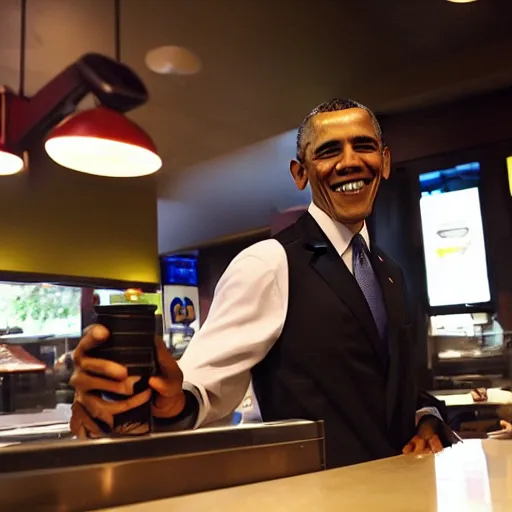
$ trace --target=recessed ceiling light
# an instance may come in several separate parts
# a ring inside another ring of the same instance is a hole
[[[161,74],[192,75],[198,73],[201,69],[201,61],[196,55],[186,48],[175,46],[163,46],[149,51],[146,55],[145,61],[148,68],[156,73]]]
[[[446,0],[452,3],[471,3],[476,1],[478,0]]]

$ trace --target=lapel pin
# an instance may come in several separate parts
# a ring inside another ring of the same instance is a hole
[[[380,262],[384,262],[383,258],[379,255],[378,254],[378,258]]]
[[[326,243],[322,242],[312,241],[314,242],[307,242],[305,245],[306,249],[316,254],[323,254],[327,251],[328,247]]]
[[[394,282],[392,278],[390,277],[388,277],[389,282],[392,284],[394,284]]]

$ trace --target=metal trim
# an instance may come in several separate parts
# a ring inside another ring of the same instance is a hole
[[[0,493],[2,510],[74,511],[95,510],[222,488],[319,471],[325,468],[322,422],[291,422],[276,425],[208,430],[147,437],[142,439],[100,441],[43,443],[20,448],[7,448],[0,450]],[[46,464],[53,457],[51,468],[39,469],[42,463],[36,463],[36,458],[41,456]],[[15,471],[7,472],[5,465],[8,461],[16,463]],[[96,460],[101,462],[92,464],[85,461]],[[108,461],[114,455],[116,461]],[[69,465],[72,460],[78,464]],[[28,461],[23,462],[28,453]]]

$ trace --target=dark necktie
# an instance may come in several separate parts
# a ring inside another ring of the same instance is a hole
[[[378,350],[387,362],[389,353],[387,335],[387,315],[385,307],[381,288],[373,268],[370,260],[368,247],[362,235],[358,234],[353,237],[352,243],[353,257],[353,268],[354,276],[362,291],[365,297],[375,322],[381,342]]]

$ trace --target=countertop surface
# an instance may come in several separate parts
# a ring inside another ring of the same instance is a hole
[[[188,512],[192,511],[253,512],[369,511],[380,512],[512,512],[512,441],[496,440],[467,440],[437,455],[418,456],[402,456],[349,467],[267,482],[214,491],[121,507],[107,510],[111,512]]]
[[[455,406],[463,406],[472,405],[476,406],[512,404],[512,392],[497,388],[488,388],[487,390],[488,400],[480,402],[475,402],[470,391],[459,393],[450,394],[449,392],[435,392],[437,391],[430,392],[437,398],[445,402],[448,407]]]

